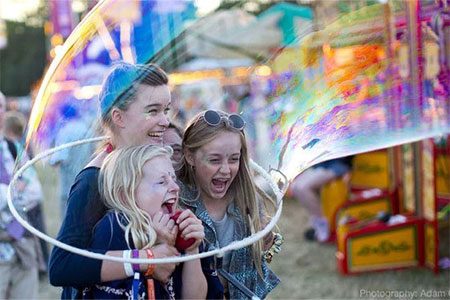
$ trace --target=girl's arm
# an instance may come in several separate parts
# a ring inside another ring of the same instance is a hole
[[[183,263],[182,278],[182,299],[205,299],[207,294],[207,282],[202,270],[201,265],[200,258],[195,260],[190,261]],[[186,251],[186,255],[199,254],[198,247],[194,248],[196,249],[190,251]]]

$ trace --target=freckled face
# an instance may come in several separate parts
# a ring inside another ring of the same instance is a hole
[[[137,206],[147,212],[152,218],[156,213],[161,211],[165,214],[171,213],[176,206],[178,199],[179,186],[177,185],[175,173],[169,158],[163,156],[159,156],[152,159],[144,164],[143,170],[143,177],[137,188],[136,197]]]
[[[228,190],[236,176],[239,169],[241,150],[241,142],[239,133],[228,131],[222,131],[212,141],[198,149],[192,156],[190,164],[195,167],[195,177],[201,193],[204,199],[210,199],[219,200],[225,197]]]

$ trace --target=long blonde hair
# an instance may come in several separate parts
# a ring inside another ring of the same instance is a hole
[[[155,242],[157,237],[149,214],[137,206],[136,201],[136,190],[143,177],[143,167],[145,163],[156,157],[162,156],[166,157],[170,160],[173,151],[168,147],[164,147],[152,145],[137,146],[127,147],[114,151],[106,157],[100,170],[99,181],[100,193],[104,202],[108,208],[113,209],[116,213],[121,213],[124,218],[124,223],[118,218],[120,224],[125,231],[125,238],[129,248],[131,244],[129,239],[130,235],[136,248],[140,249],[152,246]]]
[[[250,168],[249,162],[248,149],[245,135],[243,130],[238,130],[232,127],[227,121],[228,114],[221,111],[217,111],[224,121],[222,121],[216,126],[212,126],[205,122],[204,117],[204,111],[197,114],[187,125],[183,138],[182,146],[184,152],[188,151],[194,153],[203,146],[209,143],[218,136],[220,132],[228,131],[237,133],[240,137],[241,145],[240,165],[237,174],[230,187],[229,191],[241,213],[244,217],[244,221],[252,233],[259,231],[262,227],[262,221],[267,217],[262,200],[268,199],[267,195],[255,185]],[[181,164],[181,168],[179,174],[179,179],[189,186],[196,186],[195,177],[195,171],[189,164],[185,155]],[[261,240],[252,245],[252,253],[255,266],[260,274],[262,274],[261,265],[262,257],[263,241]]]

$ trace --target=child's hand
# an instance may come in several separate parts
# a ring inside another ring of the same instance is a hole
[[[188,248],[184,251],[188,254],[194,252],[198,252],[198,247],[202,241],[205,235],[204,232],[204,228],[202,224],[202,221],[197,218],[193,212],[188,209],[182,212],[177,219],[176,222],[178,225],[178,229],[181,233],[182,238],[186,240],[192,238],[196,241]]]
[[[175,221],[171,219],[168,214],[164,214],[161,212],[157,212],[154,216],[152,220],[153,224],[153,227],[157,234],[157,243],[166,243],[174,247],[178,231],[178,226],[176,226]]]

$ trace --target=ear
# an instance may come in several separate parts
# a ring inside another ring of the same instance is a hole
[[[115,107],[111,109],[111,118],[114,125],[120,128],[121,128],[125,127],[123,115],[123,111]]]
[[[190,166],[194,166],[194,157],[193,153],[189,150],[187,149],[184,150],[184,155],[186,160]]]

